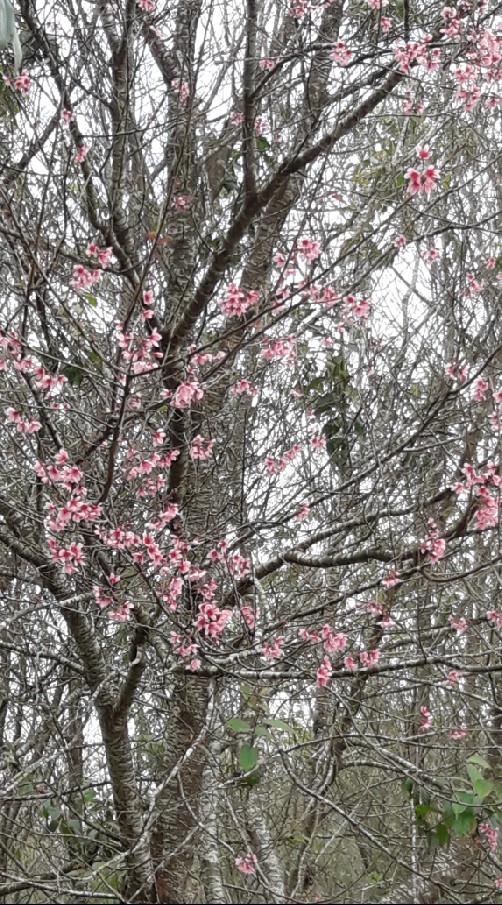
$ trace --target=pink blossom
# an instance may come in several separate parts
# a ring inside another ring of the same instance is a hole
[[[420,707],[420,712],[422,717],[422,721],[419,727],[420,731],[425,731],[431,727],[432,721],[432,716],[425,706]]]
[[[231,387],[230,392],[235,395],[241,395],[245,393],[250,396],[256,395],[257,391],[256,387],[252,387],[247,379],[242,379]]]
[[[25,94],[29,94],[30,84],[30,78],[28,73],[26,69],[23,69],[21,73],[14,79],[13,84],[13,89],[21,92]]]
[[[172,205],[175,210],[184,211],[188,209],[190,203],[190,199],[188,195],[180,195],[174,197],[172,201]]]
[[[327,653],[334,653],[345,649],[347,645],[347,636],[342,633],[336,633],[329,624],[325,624],[321,631],[321,637],[324,642],[324,648]]]
[[[350,671],[355,671],[358,669],[358,665],[353,656],[349,655],[344,658],[344,664],[346,669]]]
[[[409,184],[407,190],[409,194],[417,194],[422,193],[429,194],[437,188],[437,182],[440,174],[438,169],[431,165],[426,168],[421,172],[413,168],[408,169],[404,175],[405,179],[409,180]]]
[[[304,520],[309,517],[310,509],[309,504],[305,502],[297,511],[294,516],[295,520],[300,521]]]
[[[427,553],[429,562],[435,563],[444,556],[446,544],[445,540],[439,536],[436,524],[433,519],[429,519],[428,523],[429,529],[429,533],[420,541],[420,549],[422,553]]]
[[[499,831],[498,827],[493,827],[488,821],[484,821],[479,824],[478,829],[479,833],[484,835],[489,847],[492,852],[496,850],[498,842]]]
[[[284,653],[282,649],[284,641],[285,640],[283,636],[277,636],[271,644],[266,644],[262,646],[262,655],[268,659],[274,659],[282,657]]]
[[[328,656],[324,656],[322,665],[317,669],[317,677],[316,682],[319,687],[325,687],[328,683],[332,675],[332,667],[331,662]]]
[[[387,588],[395,586],[400,583],[402,579],[399,576],[399,572],[396,570],[392,570],[387,576],[382,579],[382,585]]]
[[[374,27],[376,31],[380,25],[380,27],[383,32],[386,33],[389,31],[393,23],[391,18],[387,16],[380,16],[380,23],[376,23]]]
[[[184,82],[177,78],[171,81],[171,85],[173,90],[177,95],[179,99],[180,103],[185,103],[189,97],[190,91],[188,83]]]
[[[170,403],[173,408],[183,409],[190,407],[193,401],[198,401],[203,397],[204,393],[196,378],[192,379],[179,385],[174,394]]]
[[[196,626],[198,630],[203,632],[217,643],[226,625],[231,618],[231,611],[227,609],[222,610],[210,601],[199,604]]]
[[[251,631],[255,628],[256,620],[257,616],[259,615],[259,611],[248,605],[243,605],[240,610],[243,619],[247,626]]]
[[[233,282],[227,289],[225,300],[219,302],[221,310],[230,317],[235,317],[244,314],[247,310],[255,305],[259,297],[259,293],[253,291],[245,292],[237,287]]]
[[[350,51],[343,41],[339,40],[334,47],[330,55],[332,60],[334,60],[337,64],[341,66],[345,66],[349,65],[353,55],[351,49]]]
[[[467,620],[463,617],[457,620],[451,615],[448,617],[448,621],[452,629],[456,630],[459,634],[463,634],[467,629]]]
[[[300,257],[309,262],[311,262],[320,256],[320,246],[319,242],[304,237],[298,240],[296,247]]]
[[[378,663],[379,657],[379,651],[375,649],[368,651],[364,650],[360,652],[359,657],[360,664],[364,667],[370,668]]]
[[[137,4],[139,5],[142,10],[148,13],[153,13],[156,9],[156,3],[152,0],[136,0]]]
[[[73,158],[74,163],[79,164],[83,162],[87,155],[89,150],[88,146],[82,144],[77,150]]]
[[[398,235],[395,239],[394,241],[394,245],[398,248],[402,248],[402,247],[406,246],[407,242],[406,236],[402,235]]]
[[[271,71],[276,68],[277,64],[276,60],[268,58],[263,58],[259,63],[259,68],[263,71]]]
[[[255,866],[257,862],[257,858],[255,854],[250,853],[243,856],[235,857],[235,863],[236,867],[244,874],[255,874]]]
[[[67,109],[63,109],[61,112],[61,119],[64,124],[67,124],[75,120],[75,116],[71,111]]]
[[[501,890],[502,890],[502,877],[501,877],[494,880],[496,889]]]
[[[284,339],[280,339],[274,340],[267,337],[264,338],[262,348],[262,356],[266,361],[271,361],[277,358],[283,358],[288,362],[294,362],[296,359],[296,345],[293,337],[289,336]]]
[[[133,608],[133,603],[124,601],[118,604],[108,611],[107,615],[111,620],[119,622],[123,622],[127,621],[130,617],[130,612]]]
[[[416,148],[417,157],[421,160],[426,160],[431,157],[431,153],[428,145],[418,145]]]
[[[88,289],[102,276],[101,271],[97,270],[90,271],[84,266],[79,264],[74,266],[73,274],[70,283],[71,286],[76,289]]]
[[[478,377],[475,381],[473,387],[473,397],[474,401],[480,402],[485,400],[487,392],[489,388],[489,384],[482,377]]]
[[[200,435],[197,435],[192,441],[189,452],[190,456],[193,460],[204,460],[209,458],[216,441],[204,438]]]
[[[464,727],[458,727],[450,730],[449,736],[454,740],[460,740],[468,734],[468,730]]]

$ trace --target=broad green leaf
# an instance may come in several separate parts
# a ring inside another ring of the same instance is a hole
[[[452,830],[459,835],[468,835],[474,831],[476,824],[476,820],[472,812],[466,811],[458,816],[452,823]]]
[[[270,738],[270,732],[266,728],[261,726],[257,726],[254,730],[254,734],[258,737]]]
[[[273,728],[281,730],[290,733],[294,733],[294,728],[284,721],[280,719],[272,719],[270,718],[265,721],[267,725]]]
[[[492,782],[484,779],[477,767],[472,764],[467,764],[467,770],[475,792],[480,796],[481,800],[483,800],[490,795],[494,787]]]
[[[228,720],[226,724],[227,728],[233,731],[238,732],[246,732],[250,730],[250,724],[247,722],[239,718],[233,718]]]
[[[487,760],[480,755],[475,754],[467,758],[467,763],[475,764],[484,768],[484,769],[491,770],[491,766]]]
[[[436,826],[436,832],[439,846],[444,846],[448,841],[449,835],[447,826],[443,823],[441,823]]]
[[[239,761],[241,769],[245,772],[251,771],[256,765],[258,758],[258,750],[248,744],[244,744],[240,749],[239,754]]]

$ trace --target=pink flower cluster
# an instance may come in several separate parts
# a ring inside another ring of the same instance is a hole
[[[451,614],[448,618],[448,621],[452,629],[456,631],[459,635],[465,633],[467,629],[467,620],[463,617],[456,619]]]
[[[251,606],[247,605],[242,605],[240,611],[243,619],[250,631],[251,631],[255,628],[256,622],[257,617],[260,615],[260,611]]]
[[[207,637],[212,638],[217,644],[226,626],[232,616],[231,611],[227,609],[222,610],[212,602],[208,601],[199,605],[196,626],[199,631],[203,631]]]
[[[262,348],[262,356],[265,360],[270,361],[279,358],[283,358],[286,362],[291,363],[296,360],[296,343],[293,337],[289,336],[287,338],[274,340],[267,337],[264,338]]]
[[[133,373],[137,375],[153,370],[156,366],[159,359],[162,359],[163,354],[159,349],[159,345],[161,338],[160,333],[156,330],[151,330],[147,336],[134,336],[133,334],[124,332],[121,324],[117,322],[116,326],[117,344],[123,351],[123,357],[126,362],[131,362]]]
[[[375,649],[368,651],[363,650],[359,654],[359,664],[352,655],[349,655],[344,658],[344,664],[346,669],[350,671],[355,671],[361,666],[365,668],[370,668],[378,663],[379,657],[379,651]]]
[[[323,657],[323,662],[317,671],[317,675],[316,682],[318,687],[326,687],[332,675],[332,665],[330,660],[328,656]]]
[[[420,710],[422,721],[419,727],[420,731],[426,731],[431,727],[432,721],[432,715],[425,706],[421,706]]]
[[[468,730],[464,727],[457,727],[451,729],[449,733],[451,740],[459,740],[463,738],[468,734]]]
[[[192,403],[202,399],[204,392],[196,377],[191,377],[189,380],[179,385],[176,390],[171,400],[170,404],[173,408],[182,409],[190,407]]]
[[[408,169],[404,175],[405,179],[409,180],[407,192],[412,195],[422,193],[429,194],[437,188],[437,183],[440,173],[434,166],[431,165],[420,171],[414,168]]]
[[[133,608],[133,604],[122,600],[117,600],[114,595],[105,593],[100,586],[94,586],[93,592],[96,602],[101,609],[106,609],[108,617],[113,620],[119,622],[127,621],[130,617],[130,612]]]
[[[299,444],[295,444],[290,449],[285,452],[281,458],[277,460],[270,456],[266,457],[265,462],[266,470],[268,475],[271,476],[279,473],[287,467],[288,463],[294,460],[301,450],[301,446]]]
[[[257,863],[257,858],[255,854],[250,853],[243,856],[239,856],[235,858],[235,864],[239,871],[240,871],[244,874],[255,874],[255,867]]]
[[[79,164],[83,162],[87,155],[89,150],[88,146],[82,144],[77,150],[73,158],[74,163]]]
[[[84,560],[84,556],[82,547],[82,543],[71,542],[67,547],[58,547],[57,541],[53,538],[49,538],[47,544],[51,557],[54,561],[63,566],[63,572],[70,575],[74,573]]]
[[[320,246],[319,242],[305,237],[303,237],[296,242],[296,249],[300,258],[306,260],[307,262],[311,262],[320,256]]]
[[[100,279],[102,272],[96,269],[91,271],[82,265],[80,264],[74,266],[73,275],[70,284],[73,288],[80,290],[81,289],[89,289],[96,281]]]
[[[255,305],[259,298],[259,291],[252,290],[247,293],[237,287],[235,283],[231,283],[227,289],[225,299],[219,302],[221,310],[229,317],[236,317],[241,315]]]
[[[499,827],[493,827],[488,821],[484,821],[479,824],[478,831],[484,836],[489,848],[493,852],[496,850],[498,842],[499,831]]]
[[[91,242],[87,247],[86,251],[88,255],[92,256],[97,257],[99,262],[104,269],[108,266],[111,257],[113,253],[113,247],[108,247],[100,248],[95,242]]]
[[[190,91],[188,83],[184,82],[177,78],[171,81],[171,85],[173,90],[177,95],[180,103],[184,103],[189,99]]]
[[[234,395],[241,395],[246,394],[250,396],[253,396],[257,394],[257,388],[252,386],[251,385],[248,380],[244,378],[239,381],[231,387],[230,392]]]
[[[321,637],[324,644],[324,648],[327,653],[334,653],[345,649],[347,645],[347,636],[344,634],[335,632],[329,624],[325,624],[321,630]]]
[[[23,69],[21,73],[16,77],[13,82],[13,89],[19,91],[25,94],[29,94],[30,84],[30,78],[28,73],[26,69]]]
[[[7,407],[6,412],[7,420],[15,425],[18,432],[30,434],[38,432],[42,426],[38,420],[32,418],[28,419],[24,418],[19,411],[11,407]]]
[[[331,59],[339,65],[344,67],[348,65],[351,61],[353,54],[352,52],[342,40],[339,40],[333,48],[330,55]]]
[[[397,44],[394,49],[394,55],[401,71],[406,74],[410,73],[412,65],[417,65],[423,68],[427,71],[435,71],[439,68],[441,57],[441,52],[440,48],[436,48],[429,52],[428,44],[431,40],[430,36],[426,36],[422,43],[410,42],[405,45]]]
[[[434,563],[438,562],[443,557],[445,553],[446,542],[444,538],[440,538],[434,519],[430,518],[428,521],[428,534],[420,541],[420,551],[423,553],[427,553],[429,562]]]
[[[473,465],[468,463],[462,469],[465,476],[464,481],[457,482],[453,487],[456,493],[462,493],[475,487],[476,501],[476,510],[474,516],[475,528],[481,531],[497,525],[499,520],[499,496],[502,483],[502,478],[497,472],[497,467],[494,462],[489,462],[486,471],[477,473]],[[490,493],[490,488],[495,488],[495,494]]]
[[[205,438],[198,434],[192,441],[190,446],[189,453],[190,456],[193,461],[198,460],[205,460],[210,457],[214,446],[216,442],[215,440],[210,440]]]
[[[283,656],[284,651],[283,650],[284,636],[277,636],[271,643],[267,643],[262,646],[262,654],[265,658],[270,659],[277,659]]]
[[[362,320],[366,320],[369,314],[370,302],[368,299],[358,299],[350,293],[349,295],[345,296],[343,300],[345,305],[346,313],[349,317],[354,316]]]

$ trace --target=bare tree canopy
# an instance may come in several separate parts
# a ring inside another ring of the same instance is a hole
[[[452,6],[421,0],[137,0],[0,0],[0,903],[15,903],[461,903],[502,901],[502,544],[499,515],[502,474],[502,154],[501,149],[502,3],[460,0]]]

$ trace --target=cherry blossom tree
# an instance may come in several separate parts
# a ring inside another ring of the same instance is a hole
[[[15,8],[0,0],[0,232],[0,399],[2,444],[0,504],[0,900],[7,903],[496,902],[502,891],[502,859],[497,836],[502,825],[501,548],[499,533],[502,410],[500,81],[502,73],[502,6],[493,1],[460,0],[455,6],[376,0],[69,0],[18,0]]]

